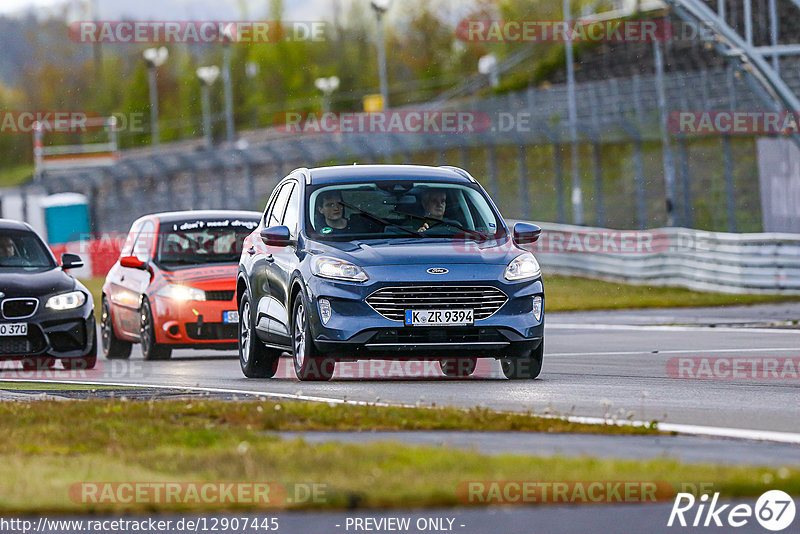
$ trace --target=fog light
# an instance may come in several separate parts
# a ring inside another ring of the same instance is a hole
[[[536,296],[533,300],[533,313],[537,321],[540,321],[541,319],[543,307],[543,300],[541,296]]]
[[[330,303],[327,299],[319,299],[319,305],[320,315],[323,325],[326,325],[330,319],[332,315],[332,309]]]

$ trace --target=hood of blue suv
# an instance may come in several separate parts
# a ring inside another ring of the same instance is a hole
[[[329,255],[351,262],[363,267],[393,265],[471,264],[481,265],[506,265],[525,251],[517,247],[509,238],[500,241],[494,240],[481,243],[471,240],[460,240],[448,238],[412,238],[406,239],[397,239],[338,242],[315,242],[309,247],[315,253]]]

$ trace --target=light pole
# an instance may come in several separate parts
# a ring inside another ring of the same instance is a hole
[[[371,6],[376,13],[377,23],[377,39],[380,85],[380,89],[382,97],[384,109],[389,109],[388,80],[386,58],[386,45],[384,35],[384,29],[383,18],[385,14],[391,6],[392,0],[371,0]]]
[[[203,123],[203,128],[205,143],[207,148],[211,148],[212,144],[212,130],[210,104],[210,87],[218,78],[220,74],[220,69],[216,66],[202,67],[197,69],[196,73],[201,82],[202,105]]]
[[[315,80],[315,85],[323,94],[323,112],[327,112],[330,111],[330,95],[337,90],[340,84],[339,78],[335,76],[327,78],[319,78]]]
[[[572,192],[571,198],[573,207],[573,225],[583,225],[583,201],[579,167],[577,123],[577,112],[575,88],[574,59],[573,53],[572,30],[573,25],[571,7],[571,0],[563,0],[563,19],[569,25],[565,44],[567,75],[568,103],[569,127],[571,142],[571,158]]]
[[[222,74],[224,87],[225,115],[227,141],[231,143],[235,141],[235,132],[233,108],[233,101],[231,71],[231,43],[234,39],[233,33],[234,29],[230,24],[223,29],[223,67]]]
[[[168,51],[166,47],[152,48],[147,49],[143,52],[143,56],[147,64],[148,70],[151,123],[151,143],[155,145],[159,144],[160,139],[158,97],[157,90],[157,68],[164,64],[168,57]]]
[[[499,85],[498,60],[494,54],[488,54],[483,56],[479,59],[478,66],[479,73],[488,76],[492,88],[497,88]]]

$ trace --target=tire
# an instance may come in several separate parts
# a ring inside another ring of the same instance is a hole
[[[248,378],[272,378],[276,374],[280,360],[281,352],[276,349],[269,349],[255,336],[255,316],[250,300],[250,294],[246,292],[241,299],[239,309],[240,320],[238,329],[239,359],[243,374]]]
[[[438,361],[442,372],[446,376],[452,378],[466,378],[473,374],[477,365],[477,358],[449,358]]]
[[[117,338],[114,329],[113,321],[111,317],[110,310],[106,297],[103,296],[102,301],[101,324],[101,333],[104,357],[107,359],[128,359],[131,353],[132,345],[131,343]]]
[[[161,344],[156,343],[155,330],[151,306],[148,299],[144,298],[140,311],[140,341],[142,353],[145,360],[165,360],[170,358],[172,351],[171,347]]]
[[[306,308],[305,298],[301,291],[297,296],[293,305],[292,322],[292,352],[295,371],[299,381],[327,381],[331,379],[335,369],[335,361],[321,356],[313,343]]]
[[[35,357],[33,358],[26,358],[21,360],[22,369],[26,371],[38,371],[49,370],[53,368],[55,364],[55,359],[51,357]]]
[[[92,349],[88,355],[82,357],[62,359],[61,362],[64,369],[71,370],[85,370],[92,369],[96,366],[97,356],[97,345],[95,342]]]
[[[542,340],[538,347],[530,351],[527,355],[515,358],[509,358],[501,360],[501,365],[504,375],[509,379],[534,379],[538,377],[541,372],[543,362],[544,344],[544,340]]]

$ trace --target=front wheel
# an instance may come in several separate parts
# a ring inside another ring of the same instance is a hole
[[[543,338],[538,347],[527,354],[520,357],[503,359],[501,365],[504,375],[509,379],[534,379],[538,377],[541,372],[543,361],[544,341]]]
[[[255,320],[249,294],[245,293],[241,300],[239,309],[240,313],[239,328],[239,358],[242,371],[247,378],[272,378],[276,374],[280,360],[281,351],[266,348],[255,334]]]
[[[155,326],[150,303],[146,298],[142,304],[140,316],[140,340],[142,353],[145,360],[165,360],[170,358],[172,350],[171,347],[156,343]]]
[[[119,339],[115,334],[114,327],[109,304],[105,296],[103,295],[101,313],[101,329],[103,352],[106,359],[126,359],[130,357],[132,346],[130,342]]]
[[[327,381],[331,379],[335,368],[334,360],[321,357],[313,343],[304,298],[301,292],[296,298],[293,309],[293,316],[292,343],[294,364],[296,375],[302,381]]]

